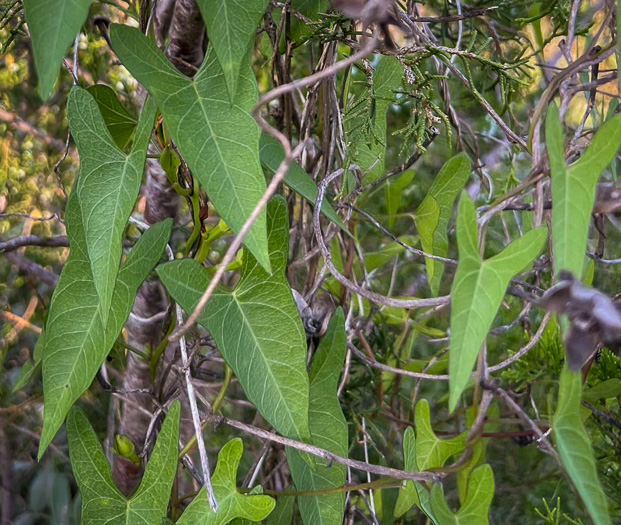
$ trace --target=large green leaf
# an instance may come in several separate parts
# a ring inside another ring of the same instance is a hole
[[[105,323],[111,303],[122,254],[123,233],[139,193],[149,140],[152,132],[156,111],[156,107],[152,99],[148,98],[143,108],[134,143],[128,156],[117,146],[107,128],[96,101],[88,91],[74,86],[68,100],[68,116],[70,129],[80,155],[80,172],[75,190],[79,199],[87,249],[94,282],[102,307],[101,312]]]
[[[257,27],[267,7],[269,0],[197,0],[198,4],[206,24],[210,43],[214,48],[220,64],[225,76],[229,95],[231,101],[235,100],[239,72],[254,40]]]
[[[554,438],[565,468],[582,499],[595,525],[605,525],[611,523],[608,511],[608,505],[606,497],[600,485],[597,474],[597,469],[590,441],[580,414],[580,405],[582,389],[582,375],[578,372],[572,372],[565,366],[561,372],[558,403],[557,409],[553,419]]]
[[[312,444],[344,457],[348,456],[348,433],[347,422],[343,414],[337,394],[337,389],[346,353],[347,339],[345,328],[343,311],[339,308],[332,317],[328,329],[313,358],[310,374],[309,424]],[[343,485],[346,480],[347,470],[345,466],[333,463],[329,466],[325,460],[317,460],[316,470],[312,469],[297,450],[288,448],[287,455],[290,471],[298,491],[311,491],[335,488]],[[344,492],[319,496],[303,497],[298,498],[298,506],[304,523],[308,525],[341,525],[343,521],[345,496]]]
[[[259,201],[266,187],[259,159],[259,128],[250,112],[257,100],[258,91],[248,58],[243,62],[238,79],[238,85],[234,103],[230,102],[224,73],[213,51],[209,52],[193,81],[179,73],[159,50],[154,43],[136,29],[114,24],[111,28],[111,37],[115,51],[123,63],[155,99],[172,137],[191,170],[205,188],[210,200],[233,231],[238,232]],[[265,213],[263,211],[243,241],[264,268],[269,269]]]
[[[446,257],[448,250],[447,228],[453,212],[454,202],[468,180],[471,170],[470,161],[465,153],[460,153],[447,161],[440,170],[426,196],[417,210],[415,219],[423,250],[437,256]],[[428,279],[433,295],[437,295],[444,269],[444,263],[437,260],[425,259]]]
[[[556,273],[563,269],[568,270],[580,278],[583,272],[589,225],[595,198],[595,189],[600,175],[615,157],[621,146],[621,114],[617,115],[604,124],[597,133],[582,158],[570,167],[566,167],[564,158],[563,133],[559,117],[558,108],[554,104],[549,107],[546,122],[546,140],[552,176],[552,199],[553,203],[552,214],[553,248]]]
[[[449,409],[453,411],[463,390],[466,386],[478,354],[497,312],[511,278],[526,268],[542,250],[546,237],[546,231],[543,227],[530,231],[507,246],[502,252],[487,260],[483,260],[479,252],[476,214],[474,206],[465,190],[461,195],[457,224],[457,239],[459,254],[459,262],[451,292],[451,330],[449,364]]]
[[[160,258],[169,237],[172,224],[171,219],[155,225],[142,235],[120,270],[116,284],[109,313],[105,323],[94,282],[87,251],[79,200],[75,191],[67,202],[66,221],[70,244],[70,253],[53,296],[45,331],[45,345],[42,358],[44,401],[44,422],[39,450],[40,458],[64,420],[68,410],[89,386],[113,345],[129,314],[139,286]]]
[[[92,0],[23,0],[26,19],[31,36],[35,62],[39,79],[40,94],[43,99],[48,99],[51,93],[58,75],[61,63],[67,51],[87,17]]]
[[[474,470],[471,475],[468,485],[466,499],[457,513],[453,513],[446,503],[443,490],[440,484],[434,484],[431,490],[430,499],[435,516],[439,525],[487,525],[489,521],[488,516],[490,507],[494,494],[494,481],[492,469],[489,464],[484,464]]]
[[[294,161],[291,165],[283,181],[286,185],[304,198],[314,206],[317,198],[318,190],[316,184],[306,172]],[[266,134],[262,134],[260,142],[260,159],[265,168],[274,174],[284,158],[284,152],[279,142],[274,138]],[[340,218],[326,199],[323,200],[321,208],[322,213],[342,229],[349,234],[349,232]]]
[[[386,119],[389,108],[396,98],[394,91],[400,88],[403,75],[403,67],[396,57],[382,56],[373,75],[373,94],[368,94],[374,97],[374,108],[372,116],[367,112],[345,119],[345,129],[347,140],[353,142],[353,162],[359,166],[366,175],[365,182],[370,182],[377,179],[385,174],[386,134],[387,126]],[[368,118],[372,129],[370,136],[361,136],[361,130]]]
[[[621,114],[614,117],[602,126],[581,159],[569,168],[565,165],[562,127],[557,106],[551,104],[546,121],[546,142],[552,176],[553,207],[552,211],[554,260],[556,272],[565,269],[580,277],[583,273],[589,226],[597,182],[603,170],[613,160],[621,145]],[[580,417],[580,406],[582,385],[580,373],[572,373],[565,365],[560,378],[558,407],[553,420],[554,435],[563,465],[584,502],[594,522],[598,524],[610,523],[606,499],[598,480],[594,458],[588,435]]]
[[[206,493],[204,487],[186,509],[177,523],[179,525],[225,525],[235,518],[242,518],[255,522],[260,522],[268,516],[274,507],[275,502],[271,497],[262,495],[249,495],[245,496],[237,492],[236,485],[237,472],[243,451],[242,440],[237,438],[230,441],[220,450],[215,471],[212,477],[212,482],[216,499],[218,504],[218,510],[215,514],[208,504]]]
[[[269,245],[272,273],[268,275],[251,254],[244,252],[241,280],[233,292],[217,288],[199,319],[199,323],[209,330],[227,363],[231,366],[250,400],[267,420],[281,434],[294,438],[307,440],[309,436],[308,421],[309,383],[306,367],[307,348],[304,330],[285,275],[288,253],[288,223],[286,203],[282,197],[275,197],[268,204]],[[211,279],[209,272],[194,259],[185,259],[161,265],[157,271],[162,281],[175,300],[189,313],[193,310]]]
[[[98,84],[89,87],[87,90],[93,97],[96,101],[98,105],[107,127],[117,146],[122,149],[127,145],[137,125],[137,121],[125,108],[121,103],[113,89],[106,85],[102,84]]]
[[[171,406],[163,424],[140,485],[136,492],[128,499],[119,491],[114,482],[109,464],[93,429],[83,412],[76,407],[72,408],[67,417],[67,430],[71,463],[75,478],[80,490],[82,502],[82,524],[87,525],[95,524],[118,525],[133,524],[158,525],[166,515],[175,474],[177,470],[180,409],[179,401],[175,401]]]

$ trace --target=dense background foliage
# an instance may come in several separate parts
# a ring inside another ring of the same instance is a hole
[[[617,1],[400,1],[389,30],[398,47],[391,47],[379,19],[350,15],[345,1],[306,0],[226,2],[206,0],[60,1],[80,30],[65,43],[38,34],[62,15],[53,1],[4,0],[0,4],[0,282],[0,476],[2,480],[2,523],[74,523],[102,518],[96,497],[108,497],[111,511],[158,524],[164,515],[178,523],[245,523],[266,518],[268,523],[512,523],[615,523],[621,521],[621,360],[606,347],[584,371],[584,384],[566,369],[562,332],[569,328],[536,303],[566,269],[611,297],[620,291],[618,156],[621,134],[618,105]],[[225,261],[221,285],[184,339],[189,358],[171,336],[181,323],[173,299],[189,316],[269,182],[291,163],[287,175],[233,260]],[[204,462],[196,448],[188,378],[195,390],[216,497],[226,507],[216,520],[200,490]],[[267,439],[260,429],[364,464],[344,466]],[[395,474],[430,470],[440,483],[403,483]],[[273,89],[332,69],[332,74],[274,94]],[[320,214],[313,211],[319,188],[327,190]],[[56,48],[67,55],[62,65],[52,59]],[[335,65],[357,53],[361,55],[348,67]],[[88,337],[84,324],[101,323]]]

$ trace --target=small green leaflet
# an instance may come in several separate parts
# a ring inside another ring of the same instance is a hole
[[[386,119],[389,108],[396,98],[394,91],[400,88],[403,75],[403,67],[396,57],[382,56],[373,75],[373,93],[368,95],[374,97],[374,110],[372,116],[367,112],[348,118],[346,116],[344,124],[347,141],[353,143],[353,162],[359,166],[365,175],[364,182],[367,183],[375,180],[385,174],[386,133],[387,127]],[[362,129],[368,119],[372,120],[368,123],[372,128],[371,136],[365,136]]]
[[[469,480],[466,498],[458,512],[454,514],[448,506],[445,499],[443,490],[440,484],[434,484],[431,490],[430,499],[435,516],[439,525],[487,525],[489,522],[488,513],[494,494],[494,479],[492,470],[489,464],[484,464],[474,470],[471,475]]]
[[[568,168],[565,164],[562,127],[557,106],[553,104],[549,107],[546,122],[546,143],[549,156],[552,176],[552,238],[556,273],[563,269],[569,270],[579,278],[582,278],[590,220],[595,198],[595,191],[598,179],[603,171],[615,157],[621,146],[621,114],[616,115],[603,125],[597,133],[581,159]]]
[[[62,61],[69,47],[74,41],[83,24],[87,17],[92,0],[23,0],[25,15],[32,41],[35,62],[39,79],[40,95],[45,101],[49,98],[57,78]]]
[[[147,148],[153,127],[157,107],[149,97],[144,105],[133,145],[128,155],[118,148],[107,128],[96,101],[88,91],[74,86],[68,98],[68,116],[70,129],[80,155],[80,172],[75,188],[79,198],[86,243],[94,281],[102,307],[101,311],[105,323],[112,299],[122,253],[123,233],[138,196],[147,153]]]
[[[98,105],[107,127],[116,144],[120,149],[124,149],[128,143],[137,125],[137,121],[125,108],[121,103],[113,89],[106,85],[102,84],[97,84],[86,89],[93,97],[96,101]]]
[[[525,269],[541,251],[546,239],[546,229],[542,227],[528,232],[508,245],[502,252],[487,260],[481,259],[477,238],[478,234],[475,207],[465,190],[461,195],[457,223],[457,239],[459,255],[459,262],[451,292],[451,328],[449,363],[449,411],[454,411],[461,394],[466,387],[478,354],[494,319],[511,278]]]
[[[310,374],[309,424],[312,444],[344,457],[348,456],[348,428],[337,394],[337,389],[346,353],[347,339],[345,328],[343,311],[340,307],[333,315],[326,333],[313,358]],[[343,486],[346,480],[347,471],[345,466],[338,464],[327,465],[325,460],[317,459],[316,471],[312,469],[297,450],[288,448],[286,450],[290,471],[298,491],[313,491]],[[343,524],[345,493],[324,495],[298,498],[298,505],[303,521],[307,525],[339,525]]]
[[[238,232],[263,195],[266,185],[259,158],[259,127],[250,113],[258,98],[258,88],[247,56],[239,73],[235,102],[231,105],[225,76],[214,51],[209,52],[193,81],[176,70],[151,40],[134,28],[112,24],[111,37],[115,52],[127,68],[155,99],[172,137],[193,173],[204,187],[217,210],[234,232]],[[263,211],[243,242],[264,268],[269,270],[265,213]]]
[[[412,428],[407,428],[404,437],[404,451],[405,469],[409,471],[420,471],[442,467],[449,458],[464,451],[465,433],[450,439],[439,439],[432,430],[429,405],[427,399],[422,399],[416,404],[415,417],[416,439]],[[400,491],[395,508],[395,516],[399,517],[404,514],[415,504],[435,523],[436,523],[429,501],[429,491],[418,482],[407,481]]]
[[[453,212],[454,202],[468,180],[471,170],[470,162],[465,153],[460,153],[447,161],[440,170],[426,196],[416,211],[416,224],[420,237],[422,249],[428,253],[446,258],[448,251],[448,241],[447,232],[448,224]],[[427,258],[425,261],[428,279],[433,295],[437,295],[444,269],[444,262]]]
[[[271,497],[263,495],[251,495],[245,496],[237,492],[236,485],[237,472],[243,451],[243,445],[241,439],[237,438],[230,441],[220,450],[215,471],[212,477],[212,482],[216,499],[218,504],[218,510],[215,514],[209,506],[204,487],[186,509],[176,525],[225,525],[235,518],[242,518],[255,522],[260,522],[266,518],[274,508],[275,502]]]
[[[209,330],[224,358],[234,371],[249,400],[255,404],[262,415],[281,435],[308,441],[309,435],[308,421],[309,383],[306,367],[307,347],[305,333],[285,275],[288,253],[288,222],[286,201],[281,197],[275,197],[268,204],[269,249],[272,273],[268,275],[249,252],[243,251],[242,278],[233,293],[218,287],[198,321]],[[211,279],[209,271],[194,259],[183,259],[158,266],[157,272],[172,297],[189,313],[193,310]]]
[[[580,413],[582,388],[582,375],[578,372],[572,372],[564,365],[560,378],[558,405],[553,421],[554,438],[565,468],[582,499],[595,525],[607,525],[611,523],[608,511],[608,502],[599,482],[597,474],[597,469],[590,440],[582,421]]]
[[[71,408],[67,418],[67,430],[71,463],[75,478],[79,487],[82,500],[82,524],[87,525],[97,524],[116,525],[134,524],[157,525],[166,515],[172,487],[177,467],[180,412],[180,403],[176,400],[171,406],[163,424],[140,485],[136,492],[128,499],[119,491],[114,482],[109,464],[96,435],[84,413],[76,407]]]
[[[316,184],[306,172],[294,161],[291,165],[283,181],[286,185],[300,195],[310,203],[314,205],[316,201],[318,192]],[[260,142],[260,158],[264,167],[272,173],[276,172],[280,164],[284,158],[284,152],[279,142],[274,138],[266,134],[262,134]],[[326,199],[323,200],[321,209],[322,213],[349,235],[351,235],[340,218]]]
[[[269,0],[197,0],[198,4],[207,28],[210,43],[214,48],[220,64],[225,76],[230,100],[234,102],[237,87],[237,83],[240,70],[250,50],[250,46],[254,41],[256,30],[267,7]]]
[[[70,245],[70,252],[52,299],[45,331],[45,345],[43,349],[42,364],[44,399],[44,422],[39,449],[39,458],[43,454],[64,420],[68,411],[73,404],[91,384],[99,368],[110,351],[130,312],[138,288],[158,261],[168,241],[173,220],[164,221],[153,226],[140,238],[119,271],[109,313],[105,322],[94,283],[88,255],[77,191],[68,200],[66,212],[66,222]]]

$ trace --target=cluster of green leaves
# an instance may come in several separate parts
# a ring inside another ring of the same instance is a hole
[[[67,102],[69,126],[79,152],[81,167],[64,214],[71,251],[53,296],[45,328],[36,347],[33,365],[23,368],[20,388],[42,367],[45,409],[39,456],[46,450],[66,417],[72,467],[83,499],[83,521],[159,523],[166,515],[178,462],[179,404],[170,406],[139,489],[128,499],[115,487],[109,466],[93,430],[83,413],[73,406],[89,386],[116,341],[129,314],[137,289],[159,262],[170,235],[171,221],[156,224],[144,232],[127,255],[122,247],[126,228],[137,199],[157,111],[184,160],[232,232],[238,232],[266,189],[265,173],[274,174],[284,155],[276,140],[261,134],[251,112],[258,100],[257,82],[250,63],[254,33],[268,5],[268,0],[238,1],[198,0],[210,39],[208,55],[192,80],[179,73],[149,38],[130,26],[112,25],[112,47],[123,64],[150,94],[137,120],[125,109],[112,89],[105,87],[73,88]],[[240,279],[233,290],[220,286],[199,318],[258,411],[279,434],[349,456],[348,422],[336,392],[348,343],[343,312],[337,310],[307,369],[307,341],[286,275],[289,250],[289,212],[285,198],[274,197],[245,240]],[[452,280],[451,299],[448,408],[453,412],[468,390],[472,372],[511,279],[530,266],[543,249],[547,233],[545,227],[528,231],[492,257],[483,259],[475,208],[464,188],[472,170],[466,154],[452,156],[436,174],[414,215],[419,238],[402,238],[443,259],[450,254],[449,231],[456,200],[462,191],[455,225],[459,262]],[[394,506],[396,517],[423,513],[432,523],[487,523],[495,485],[483,440],[466,444],[466,434],[440,440],[432,429],[429,404],[424,399],[416,405],[414,423],[402,436],[404,470],[437,469],[469,449],[473,456],[457,473],[460,510],[452,511],[440,484],[403,483]],[[581,160],[569,167],[565,166],[562,128],[554,105],[547,118],[546,138],[552,173],[552,236],[555,270],[568,269],[581,276],[596,182],[621,145],[621,117],[614,117],[604,125]],[[394,103],[403,92],[403,66],[395,57],[383,56],[367,72],[363,90],[349,109],[344,122],[350,163],[360,166],[366,184],[385,174],[390,163],[388,123]],[[608,377],[583,394],[579,376],[563,369],[553,422],[554,438],[565,468],[595,523],[610,523],[607,500],[600,486],[593,452],[580,412],[580,400],[610,399],[619,396],[619,384]],[[259,488],[244,496],[237,489],[237,472],[243,449],[241,440],[231,440],[221,448],[213,480],[219,511],[209,509],[204,489],[194,498],[177,523],[257,522],[267,518],[291,522],[294,497],[281,496],[277,504]],[[32,40],[41,96],[49,98],[65,54],[86,19],[92,0],[23,1]],[[297,498],[299,512],[305,524],[337,525],[343,521],[345,493],[330,492],[346,483],[346,469],[287,448],[287,461],[296,490],[329,492]],[[157,266],[157,274],[175,300],[188,312],[194,309],[213,274],[195,259],[185,258]],[[403,145],[420,148],[430,122],[425,112],[434,95],[431,89],[424,102],[411,111]],[[299,164],[292,165],[283,182],[310,204],[316,203],[317,186]],[[392,226],[415,173],[411,171],[386,185],[386,206]],[[409,314],[386,310],[382,315],[408,327],[396,345],[417,340],[407,331],[433,333],[434,328],[412,323]],[[376,271],[405,250],[395,242],[367,255],[367,269]],[[430,293],[437,296],[444,281],[445,265],[440,259],[425,260]],[[293,9],[313,18],[329,6],[325,0],[293,0]],[[350,236],[344,223],[326,200],[321,212]],[[309,31],[295,18],[289,29],[295,40]],[[543,340],[560,360],[557,332]],[[517,372],[506,380],[522,382],[528,371]],[[432,77],[422,75],[424,83],[414,88],[425,88]],[[394,339],[377,337],[374,346]],[[325,289],[335,290],[335,282],[328,280]],[[385,375],[378,382],[394,385]],[[465,60],[467,77],[475,85]],[[500,65],[481,61],[492,69]]]

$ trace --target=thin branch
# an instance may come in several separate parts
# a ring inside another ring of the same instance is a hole
[[[52,247],[69,247],[69,242],[67,237],[62,235],[46,238],[30,235],[26,236],[18,237],[5,242],[0,242],[0,254],[10,252],[22,247],[27,246]]]

